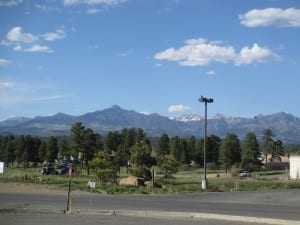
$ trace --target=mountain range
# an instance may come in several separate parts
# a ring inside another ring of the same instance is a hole
[[[88,113],[78,116],[73,116],[61,113],[58,113],[52,116],[38,116],[34,118],[16,117],[5,120],[0,123],[0,135],[12,134],[16,135],[27,134],[38,136],[51,136],[49,135],[59,136],[70,135],[70,129],[73,123],[80,121],[86,127],[88,127],[101,134],[105,134],[110,131],[120,130],[124,128],[142,128],[148,136],[152,137],[159,136],[164,132],[171,136],[177,135],[183,137],[187,137],[193,135],[197,137],[203,136],[204,118],[199,115],[194,114],[190,115],[183,115],[179,117],[170,118],[156,114],[145,114],[130,110],[123,109],[115,105],[106,109]],[[232,117],[228,117],[218,114],[208,118],[208,135],[214,134],[223,138],[229,132],[237,134],[240,138],[244,138],[245,134],[249,132],[254,132],[260,140],[263,130],[267,128],[272,130],[276,137],[286,143],[300,143],[300,119],[290,114],[281,112],[269,115],[259,115],[253,118]]]

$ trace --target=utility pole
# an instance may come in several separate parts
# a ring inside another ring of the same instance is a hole
[[[202,189],[205,190],[207,189],[208,182],[206,174],[206,160],[207,142],[206,144],[207,140],[206,141],[207,137],[207,103],[213,103],[213,99],[211,98],[206,98],[202,96],[199,98],[199,102],[203,102],[205,105],[204,126],[204,151],[203,155],[204,159],[203,158],[204,168],[204,176],[202,182]]]

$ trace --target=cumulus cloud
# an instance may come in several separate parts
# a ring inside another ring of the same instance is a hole
[[[36,44],[32,46],[23,50],[26,52],[40,52],[51,53],[54,51],[47,46],[43,46],[38,44]]]
[[[61,39],[64,39],[66,36],[66,34],[64,30],[62,29],[57,29],[56,32],[49,32],[42,35],[43,38],[47,41],[53,41]]]
[[[98,4],[109,5],[116,5],[120,3],[126,2],[128,0],[64,0],[64,5],[69,6],[79,4],[83,4],[94,5]]]
[[[2,58],[0,58],[0,67],[3,67],[9,64],[10,63],[12,63],[10,61]]]
[[[58,40],[63,39],[66,37],[66,33],[64,29],[62,28],[58,29],[54,32],[49,32],[42,34],[38,35],[34,35],[30,33],[25,33],[20,26],[16,26],[9,30],[6,36],[6,39],[1,41],[1,44],[5,46],[10,47],[15,51],[33,52],[35,53],[39,52],[46,53],[52,53],[53,51],[51,48],[45,45],[41,45],[40,42],[45,41],[50,41],[52,42]]]
[[[15,87],[15,84],[14,84],[10,82],[6,82],[0,81],[0,90],[11,89]]]
[[[11,7],[16,6],[24,2],[22,1],[24,0],[1,0],[0,3],[0,7]]]
[[[175,112],[182,112],[191,110],[191,107],[182,105],[183,104],[176,104],[174,105],[170,105],[168,108],[168,112],[172,113]]]
[[[203,66],[208,65],[213,62],[224,63],[232,62],[236,65],[247,64],[258,62],[262,62],[275,57],[279,57],[267,48],[261,47],[257,44],[254,44],[252,48],[247,47],[243,47],[239,53],[232,46],[228,45],[223,45],[223,43],[219,41],[214,41],[210,42],[202,38],[198,39],[192,39],[185,41],[185,45],[177,49],[171,48],[165,50],[154,55],[154,59],[159,60],[164,60],[178,62],[183,66]]]
[[[276,57],[276,55],[271,52],[272,51],[266,48],[259,47],[257,43],[253,44],[252,48],[250,48],[247,46],[242,48],[237,58],[236,59],[236,65],[247,64],[251,64],[255,62],[263,62],[267,59],[273,56],[274,57]]]
[[[158,60],[178,61],[181,65],[186,66],[201,66],[209,64],[214,61],[225,63],[235,58],[235,52],[232,46],[223,46],[216,44],[212,42],[208,42],[206,39],[200,38],[198,39],[192,39],[185,41],[185,45],[177,50],[173,48],[166,49],[165,51],[158,53],[153,57]]]
[[[300,9],[290,8],[286,9],[276,8],[268,8],[264,9],[254,9],[244,14],[240,15],[239,14],[240,24],[241,24],[247,27],[263,27],[267,26],[284,27],[300,27]]]
[[[21,27],[18,26],[13,28],[7,33],[6,37],[8,41],[13,42],[19,42],[30,43],[34,42],[38,40],[38,37],[35,36],[29,33],[23,33]]]

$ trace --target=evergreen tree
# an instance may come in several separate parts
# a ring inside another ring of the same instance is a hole
[[[24,148],[25,153],[24,156],[25,156],[24,160],[26,163],[26,161],[35,163],[40,162],[39,155],[39,147],[41,143],[40,139],[32,137],[31,135],[27,135],[25,138],[25,150]]]
[[[243,169],[247,169],[250,170],[259,168],[261,164],[260,159],[259,161],[260,154],[258,140],[257,142],[256,135],[252,132],[248,132],[250,133],[247,133],[244,140],[242,144],[242,150],[241,161]]]
[[[172,174],[173,174],[177,173],[179,168],[180,162],[179,162],[175,159],[174,155],[170,154],[166,155],[161,155],[158,159],[158,166],[161,171],[164,175],[165,178],[168,178],[172,176]]]
[[[131,129],[124,128],[121,133],[121,138],[122,142],[121,140],[124,149],[126,149],[126,152],[129,152],[129,150],[136,142],[136,136],[137,136],[135,128],[129,128]]]
[[[202,138],[196,141],[195,150],[195,155],[194,153],[193,159],[195,162],[201,166],[203,166],[204,152],[203,153],[204,149],[204,139]]]
[[[180,162],[184,163],[188,163],[187,156],[187,141],[185,139],[181,138],[180,143]]]
[[[73,158],[77,159],[78,160],[84,149],[84,132],[85,128],[82,124],[81,122],[77,122],[71,126],[71,147],[72,151],[71,153]]]
[[[18,164],[19,166],[23,161],[24,154],[25,148],[25,138],[22,134],[16,141],[16,147],[15,151],[16,161]]]
[[[118,146],[122,143],[122,139],[120,134],[117,131],[113,132],[110,131],[106,136],[104,142],[104,147],[106,151],[110,153],[112,152],[116,152],[118,150]]]
[[[281,161],[281,156],[284,156],[284,148],[283,144],[281,140],[276,140],[275,142],[274,140],[273,147],[271,154],[271,161],[275,160],[273,159],[279,159],[277,160]]]
[[[117,171],[116,167],[113,162],[108,153],[104,151],[99,151],[91,161],[89,161],[89,166],[90,164],[91,169],[93,169],[96,175],[99,179],[100,181],[105,182],[114,182],[117,176]]]
[[[8,166],[14,162],[15,158],[15,147],[14,136],[10,135],[12,136],[6,136],[3,140],[1,144],[1,160],[3,160],[6,164],[6,166]]]
[[[71,154],[70,151],[70,147],[68,143],[67,139],[63,139],[59,145],[59,160],[63,160],[70,159]]]
[[[173,154],[173,155],[177,161],[180,161],[181,159],[182,153],[182,149],[181,140],[179,136],[175,136],[170,139],[170,145],[169,143],[170,149],[170,153]]]
[[[42,142],[39,148],[39,158],[41,161],[42,162],[47,161],[48,159],[47,149],[47,145],[45,141],[42,141]]]
[[[165,133],[163,133],[160,137],[158,141],[157,147],[156,148],[156,152],[158,157],[161,156],[166,155],[170,153],[169,142],[170,141],[169,136]]]
[[[220,137],[219,137],[215,135],[210,135],[207,139],[207,155],[206,153],[207,158],[207,162],[213,162],[217,163],[218,161],[219,153],[220,149],[221,141]]]
[[[145,133],[143,129],[139,128],[137,128],[136,131],[136,143],[138,143],[142,141],[146,143],[148,145],[150,145],[150,142],[148,138],[147,138]]]
[[[152,177],[150,168],[155,164],[154,158],[151,155],[152,149],[150,145],[149,145],[144,141],[140,141],[131,147],[131,154],[130,161],[131,169],[130,167],[131,172],[134,176],[141,177],[145,178],[145,180],[151,180],[151,176]]]
[[[227,174],[227,170],[233,165],[241,161],[241,152],[240,145],[238,137],[234,134],[229,132],[223,141],[220,148],[219,159],[219,160],[225,167],[226,172]]]
[[[99,147],[101,147],[97,145],[97,137],[95,133],[94,133],[92,129],[89,128],[84,130],[84,135],[83,139],[84,145],[82,151],[82,160],[84,163],[87,169],[87,173],[89,176],[89,161],[92,160],[96,152],[100,150]]]
[[[194,156],[196,153],[196,140],[195,136],[192,136],[188,138],[187,141],[187,147],[186,152],[187,150],[186,154],[187,160],[189,162],[192,160],[194,160]]]
[[[263,131],[262,140],[263,140],[262,147],[265,159],[265,167],[267,167],[267,159],[268,155],[272,153],[273,149],[273,145],[274,141],[273,139],[274,135],[271,129],[266,129]]]
[[[48,138],[46,143],[47,151],[47,160],[50,162],[55,162],[55,158],[56,160],[58,156],[59,147],[58,149],[58,143],[57,139],[53,136],[52,136]]]

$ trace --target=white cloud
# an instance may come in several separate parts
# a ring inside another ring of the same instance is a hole
[[[0,7],[11,7],[16,6],[24,2],[22,1],[24,0],[1,0],[0,3]]]
[[[11,89],[15,87],[15,84],[14,84],[10,82],[1,82],[0,80],[0,90]]]
[[[33,52],[37,52],[52,53],[53,51],[49,46],[39,44],[39,42],[43,39],[47,41],[54,41],[66,38],[66,33],[64,29],[64,28],[57,29],[55,32],[48,32],[44,34],[36,35],[31,34],[29,33],[25,33],[23,32],[21,27],[20,26],[16,26],[9,30],[6,36],[6,39],[1,41],[1,45],[5,46],[10,47],[15,51]]]
[[[211,70],[206,72],[205,73],[205,74],[210,75],[215,75],[215,71]]]
[[[13,49],[15,51],[22,51],[23,49],[24,48],[20,45],[16,45]]]
[[[87,14],[93,15],[94,14],[100,13],[102,11],[100,9],[96,8],[88,8],[87,10]]]
[[[11,46],[11,42],[10,42],[6,40],[1,40],[1,45],[8,47]]]
[[[276,57],[276,55],[272,53],[269,49],[258,46],[259,45],[255,43],[252,48],[250,48],[247,46],[242,48],[236,60],[236,65],[247,64],[251,64],[255,62],[263,62],[271,57]]]
[[[128,0],[64,0],[64,5],[71,6],[71,5],[82,4],[94,5],[98,4],[109,5],[116,5],[120,3],[126,2]]]
[[[47,41],[53,41],[61,39],[64,39],[66,36],[66,34],[64,30],[62,29],[57,29],[56,32],[49,32],[42,35],[43,38]]]
[[[13,28],[7,33],[7,40],[11,42],[17,42],[30,43],[34,42],[38,40],[38,37],[35,36],[29,33],[22,33],[22,28],[18,26]]]
[[[117,56],[124,57],[126,57],[132,54],[134,52],[132,51],[134,50],[130,49],[124,52],[118,53]]]
[[[56,95],[44,96],[31,99],[34,101],[47,101],[56,100],[67,99],[73,97],[73,95],[67,94],[65,95]]]
[[[183,104],[177,104],[175,105],[170,105],[168,108],[168,112],[172,113],[175,112],[182,112],[191,110],[191,107],[182,105]]]
[[[43,11],[49,11],[53,12],[56,11],[60,11],[60,9],[55,7],[50,6],[45,4],[37,4],[33,5],[36,6],[34,7]]]
[[[23,50],[26,52],[38,52],[51,53],[54,51],[47,46],[43,46],[38,44],[36,44],[32,46]]]
[[[267,8],[265,9],[254,9],[244,14],[240,15],[239,14],[240,24],[241,24],[247,27],[263,27],[267,26],[284,27],[300,27],[300,9],[290,8],[283,10],[285,9],[277,8]]]
[[[173,48],[166,49],[165,51],[158,53],[153,57],[158,60],[179,61],[180,65],[187,66],[201,66],[210,64],[213,61],[225,63],[235,58],[235,52],[232,46],[223,46],[213,43],[201,38],[197,39],[192,39],[185,41],[185,45],[177,50]]]
[[[154,55],[154,59],[159,60],[164,60],[178,62],[183,66],[203,66],[208,65],[213,62],[224,63],[233,62],[237,65],[245,64],[249,64],[257,62],[263,62],[274,57],[278,58],[279,57],[270,50],[269,49],[260,47],[258,44],[254,44],[252,48],[247,47],[243,47],[239,53],[232,46],[228,45],[222,45],[221,41],[217,41],[210,42],[202,38],[197,39],[192,39],[185,41],[185,45],[179,49],[171,48],[165,50]]]
[[[11,63],[10,61],[2,58],[0,58],[0,67],[3,67]]]

